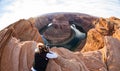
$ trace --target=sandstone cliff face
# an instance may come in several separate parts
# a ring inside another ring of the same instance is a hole
[[[62,47],[61,48],[53,47],[54,48],[50,49],[58,54],[58,58],[54,59],[50,59],[50,60],[46,69],[46,71],[120,71],[120,55],[119,57],[120,51],[120,45],[119,47],[120,41],[120,33],[119,35],[120,29],[119,31],[120,23],[120,19],[114,17],[108,18],[98,18],[91,16],[83,14],[75,13],[52,13],[54,14],[49,14],[45,15],[35,18],[31,18],[27,20],[22,19],[16,22],[11,25],[0,31],[0,71],[29,71],[32,66],[33,59],[34,55],[34,50],[36,47],[36,43],[40,42],[44,43],[39,32],[40,29],[46,25],[47,25],[52,22],[55,25],[51,28],[47,29],[47,30],[43,35],[47,38],[55,43],[61,42],[65,40],[70,38],[71,34],[70,28],[69,25],[71,24],[67,23],[72,20],[73,21],[77,22],[76,25],[81,26],[82,26],[87,34],[86,43],[84,40],[81,45],[80,43],[79,46],[81,46],[77,48],[77,51],[73,52],[69,50]],[[61,31],[66,30],[63,32]],[[60,33],[56,32],[59,31]],[[62,34],[62,36],[59,35]],[[83,48],[82,50],[80,49]]]
[[[23,43],[16,39],[17,38],[12,37],[11,38],[7,44],[6,44],[4,48],[3,47],[1,52],[0,53],[1,54],[0,58],[1,56],[0,61],[0,71],[30,71],[33,61],[34,57],[34,51],[36,43],[37,42],[31,41],[26,41]]]
[[[104,36],[112,36],[118,39],[119,39],[119,32],[118,34],[119,30],[119,26],[120,22],[119,24],[120,20],[118,18],[112,17],[110,18],[106,18],[108,19],[102,18],[98,19],[95,23],[94,21],[95,27],[96,28],[93,28],[88,31],[87,40],[87,41],[84,47],[83,48],[82,52],[91,51],[92,51],[100,49],[104,47]]]
[[[39,42],[43,42],[41,37],[39,33],[32,23],[33,20],[27,20],[21,19],[23,20],[20,20],[11,25],[0,31],[0,71],[30,71],[30,69],[32,65],[34,53],[35,43]],[[32,42],[35,41],[37,42]]]
[[[108,45],[105,45],[106,49],[106,58],[107,56],[106,61],[106,65],[108,66],[108,70],[111,71],[119,71],[120,69],[120,65],[119,61],[120,57],[119,55],[120,51],[120,45],[119,47],[120,41],[119,40],[114,38],[108,37],[106,38],[109,40],[106,40],[106,44]],[[107,52],[107,50],[108,50],[108,51]]]
[[[32,19],[28,20],[22,19],[12,24],[6,28],[4,28],[8,30],[11,29],[13,33],[12,35],[18,39],[20,39],[20,41],[26,41],[33,40],[39,42],[43,42],[40,35],[38,31],[35,27],[34,25],[34,21]]]

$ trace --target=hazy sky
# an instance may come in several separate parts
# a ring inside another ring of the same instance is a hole
[[[12,23],[20,19],[24,18],[26,19],[30,17],[34,17],[38,16],[42,14],[56,12],[77,12],[84,13],[96,16],[105,17],[115,16],[120,18],[120,0],[67,0],[69,1],[65,0],[0,0],[0,30]]]

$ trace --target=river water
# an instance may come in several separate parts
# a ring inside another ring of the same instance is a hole
[[[33,17],[41,15],[46,13],[57,12],[76,12],[89,14],[95,16],[102,17],[106,17],[104,18],[114,16],[120,18],[120,0],[67,0],[69,1],[65,0],[0,0],[0,30],[14,22],[20,19],[25,18]]]

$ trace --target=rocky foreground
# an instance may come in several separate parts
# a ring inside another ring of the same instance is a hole
[[[69,22],[67,21],[73,21],[77,22],[76,25],[80,26],[84,29],[83,31],[88,34],[87,35],[86,39],[82,40],[80,44],[78,46],[75,51],[71,51],[65,48],[60,48],[54,47],[50,49],[55,52],[59,55],[57,59],[51,59],[48,64],[46,71],[120,71],[120,55],[119,57],[120,51],[120,45],[119,47],[120,41],[120,19],[115,17],[105,18],[100,18],[84,14],[76,13],[51,13],[53,14],[48,14],[40,16],[35,18],[31,18],[26,20],[22,19],[12,24],[4,29],[0,31],[0,71],[30,71],[30,70],[32,66],[34,54],[34,49],[36,48],[36,44],[39,42],[43,42],[40,32],[41,28],[48,24],[52,22],[54,25],[53,27],[46,30],[42,35],[43,35],[53,43],[59,43],[69,39],[72,34],[69,26]]]

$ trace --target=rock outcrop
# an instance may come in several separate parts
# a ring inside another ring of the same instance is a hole
[[[103,48],[99,50],[91,51],[82,53],[80,52],[73,52],[66,50],[68,49],[60,48],[52,48],[53,51],[57,53],[58,53],[59,57],[56,59],[54,59],[50,60],[47,68],[46,71],[118,71],[120,70],[119,65],[120,67],[119,58],[120,58],[119,54],[120,50],[120,45],[119,47],[120,41],[118,39],[108,36],[104,38],[104,41],[105,43]]]
[[[119,47],[120,41],[120,33],[119,35],[120,29],[120,19],[118,18],[113,17],[107,18],[99,18],[91,16],[85,14],[75,13],[51,13],[53,14],[48,14],[40,16],[41,17],[31,18],[27,20],[23,19],[22,19],[12,24],[4,29],[0,31],[0,71],[30,71],[30,70],[32,66],[34,55],[34,48],[35,50],[37,42],[42,42],[43,44],[43,39],[41,38],[40,31],[42,28],[52,22],[54,26],[46,30],[42,35],[45,35],[45,37],[54,43],[57,43],[65,41],[66,39],[70,39],[71,33],[69,21],[74,21],[76,25],[81,27],[83,27],[78,29],[82,31],[87,33],[87,38],[80,43],[76,51],[71,51],[62,47],[56,48],[58,47],[54,47],[50,49],[58,54],[58,58],[54,59],[50,59],[46,69],[46,71],[120,71],[120,55],[119,57],[120,51],[120,45]],[[63,34],[62,35],[62,36],[59,35]]]
[[[115,38],[119,39],[119,32],[118,34],[119,30],[120,19],[113,17],[111,17],[106,19],[104,18],[100,18],[97,20],[96,21],[95,23],[94,21],[95,27],[95,28],[90,29],[87,34],[87,41],[85,45],[82,50],[82,52],[91,51],[97,50],[103,48],[104,46],[104,37],[107,36],[113,36]]]
[[[4,48],[0,48],[2,49],[0,53],[1,54],[0,59],[0,71],[30,71],[30,69],[31,69],[34,57],[34,51],[36,43],[37,42],[31,41],[27,41],[23,42],[25,43],[21,42],[15,38],[13,37],[11,37],[11,38],[5,46]]]
[[[30,71],[30,69],[32,65],[34,55],[35,43],[39,42],[43,42],[41,36],[37,30],[32,23],[33,22],[28,21],[30,20],[25,20],[23,19],[19,21],[14,23],[14,24],[11,25],[0,31],[0,71]],[[31,21],[33,21],[32,19]]]

